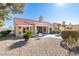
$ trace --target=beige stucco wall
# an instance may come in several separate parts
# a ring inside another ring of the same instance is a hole
[[[22,24],[18,25],[15,25],[15,30],[16,36],[20,36],[24,35],[23,34],[23,27],[32,27],[32,31],[35,33],[37,33],[37,26],[46,27],[46,31],[49,33],[50,32],[50,28],[52,28],[52,31],[54,29],[52,25],[52,24],[41,22],[42,23],[38,22],[35,22],[35,24],[24,24],[20,25]],[[21,28],[22,29],[19,29],[19,25]],[[19,33],[20,30],[21,34],[21,35]]]
[[[16,30],[15,28],[16,32],[16,36],[22,36],[23,34],[23,27],[32,27],[33,28],[33,25],[25,24],[24,25],[16,25]],[[19,30],[19,26],[21,27]],[[33,29],[31,30],[34,31]],[[22,33],[19,33],[20,32]]]

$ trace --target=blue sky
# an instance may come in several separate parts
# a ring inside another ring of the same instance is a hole
[[[17,14],[12,16],[11,20],[6,21],[8,20],[6,20],[4,23],[4,27],[8,28],[10,25],[13,29],[14,25],[14,19],[12,18],[16,17],[23,18],[27,18],[37,20],[40,15],[42,15],[43,16],[45,21],[53,23],[53,22],[62,23],[64,20],[66,23],[79,24],[79,3],[73,3],[65,4],[51,3],[27,3],[26,5],[25,3],[24,12],[23,14]]]

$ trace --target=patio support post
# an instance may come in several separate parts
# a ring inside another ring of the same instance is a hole
[[[50,33],[50,29],[48,27],[48,35]]]
[[[35,34],[37,34],[37,26],[35,26]]]
[[[48,34],[48,28],[46,28],[46,34]]]
[[[23,36],[23,27],[21,27],[21,33]]]

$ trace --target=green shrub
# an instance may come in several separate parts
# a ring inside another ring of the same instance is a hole
[[[8,35],[11,31],[12,30],[7,30]]]
[[[25,40],[26,42],[29,38],[28,34],[26,33],[22,36]]]
[[[8,30],[4,31],[1,31],[0,33],[3,37],[4,36],[8,35],[11,31],[12,30]]]
[[[61,35],[63,39],[68,39],[69,37],[74,38],[78,38],[79,34],[79,32],[77,31],[72,31],[66,30],[68,31],[63,31],[62,30]]]
[[[63,31],[62,30],[61,35],[67,45],[71,47],[75,44],[76,44],[79,38],[79,32],[74,30],[65,30],[67,31]]]
[[[31,30],[27,30],[23,36],[22,36],[25,40],[26,41],[31,37],[33,36],[33,32]]]
[[[61,31],[54,30],[53,32],[52,30],[52,34],[59,34],[60,32]]]
[[[33,36],[33,32],[31,30],[27,30],[26,32],[29,37],[32,37]]]

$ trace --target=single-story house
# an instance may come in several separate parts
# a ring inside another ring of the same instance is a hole
[[[43,33],[47,34],[45,33],[51,33],[53,29],[53,25],[51,23],[47,22],[46,23],[41,15],[38,19],[38,20],[27,19],[19,18],[15,17],[14,20],[14,31],[17,36],[22,35],[23,35],[25,29],[26,30],[32,30],[34,34]]]

